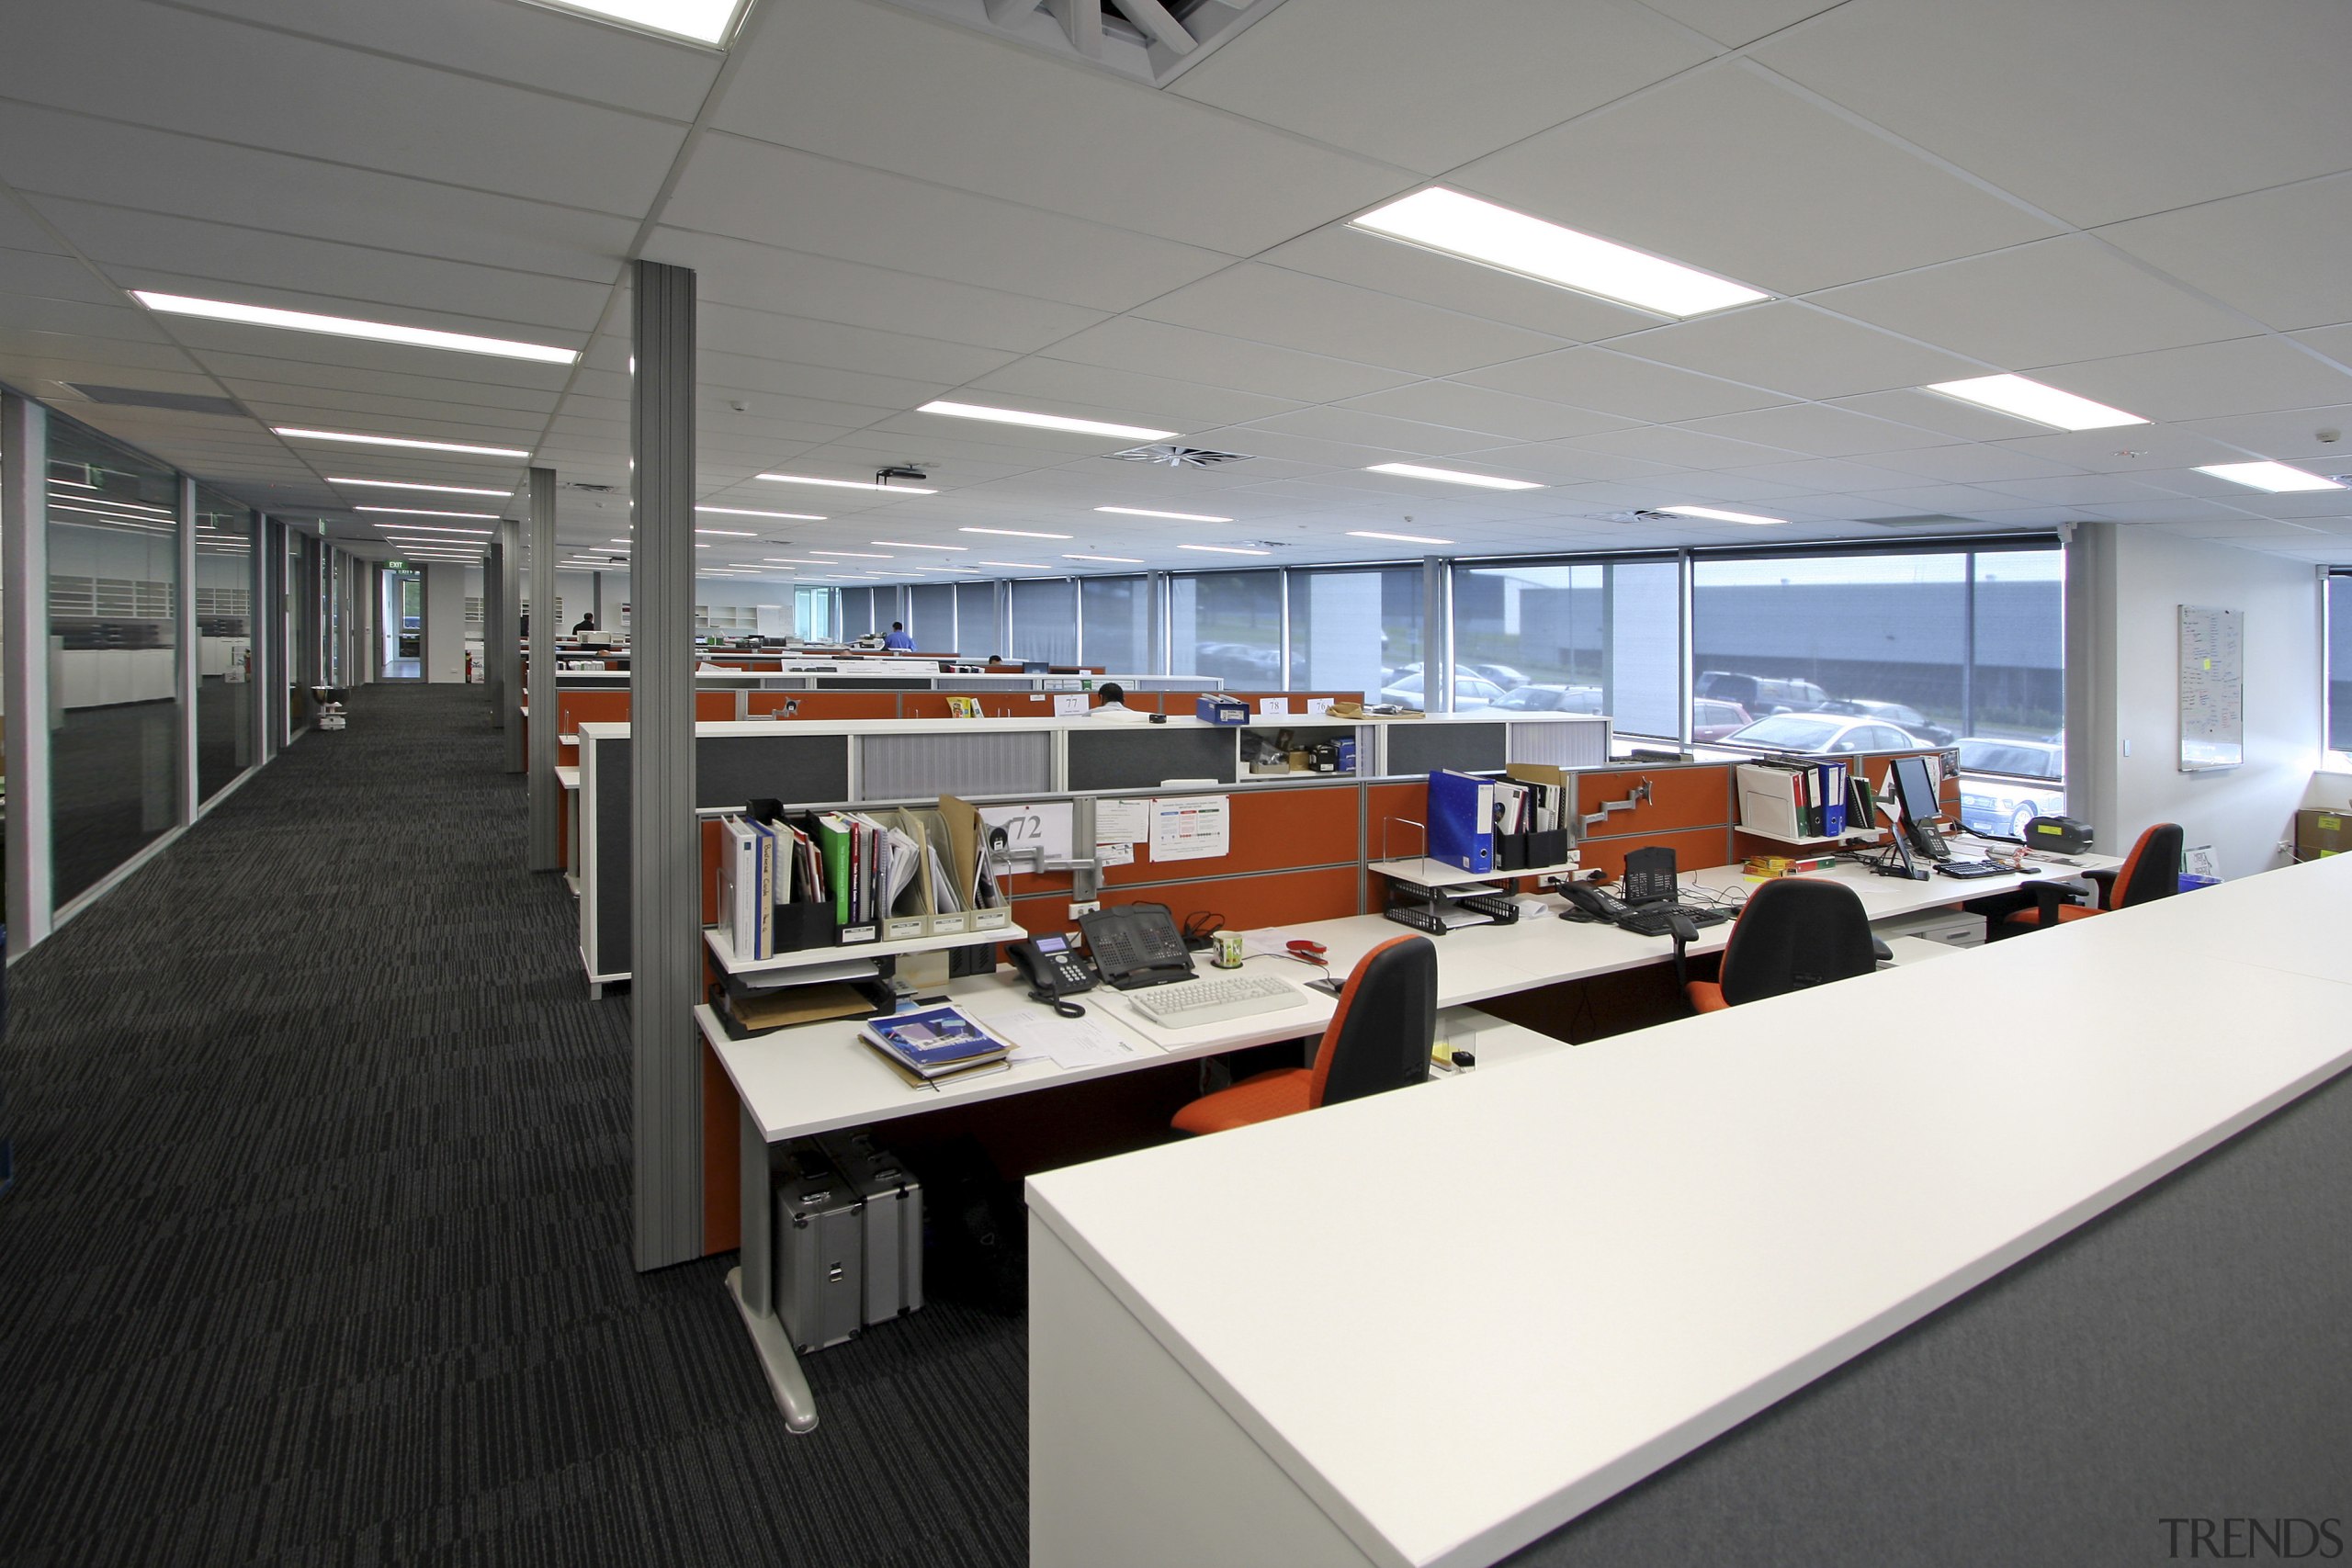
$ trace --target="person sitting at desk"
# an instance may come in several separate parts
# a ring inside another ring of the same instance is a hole
[[[894,622],[889,633],[882,639],[885,649],[906,651],[913,651],[916,647],[915,641],[906,630],[902,622]]]
[[[1124,688],[1116,682],[1106,682],[1097,690],[1102,701],[1089,712],[1092,719],[1113,722],[1148,722],[1150,715],[1125,707]]]
[[[596,631],[598,628],[594,613],[584,615],[572,629],[572,635],[577,636]]]

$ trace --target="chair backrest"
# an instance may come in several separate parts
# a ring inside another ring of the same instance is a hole
[[[1355,965],[1341,992],[1337,1010],[1318,1046],[1312,1073],[1309,1107],[1355,1099],[1425,1081],[1436,1029],[1437,963],[1435,945],[1426,937],[1407,934],[1380,944]]]
[[[2124,908],[2177,893],[2186,831],[2179,824],[2160,823],[2144,829],[2127,857],[2113,885],[2113,908]]]
[[[1799,878],[1765,881],[1750,894],[1730,936],[1723,960],[1720,983],[1725,1003],[1737,1004],[1873,972],[1875,957],[1867,913],[1858,895],[1845,885]]]

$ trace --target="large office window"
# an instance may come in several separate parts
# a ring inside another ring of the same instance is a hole
[[[1414,707],[1427,706],[1419,682],[1423,673],[1423,573],[1417,565],[1295,570],[1290,575],[1290,688],[1296,690],[1357,692],[1368,702],[1395,701]]]
[[[887,614],[877,625],[875,617],[876,610],[876,591],[865,587],[852,587],[839,590],[842,611],[840,636],[853,639],[878,629],[887,631],[889,622]],[[887,596],[880,607],[888,610]]]
[[[176,684],[178,562],[177,476],[61,417],[51,417],[47,496],[53,709],[51,782],[54,897],[61,906],[178,824],[180,711]]]
[[[956,590],[954,584],[917,584],[911,590],[911,617],[909,628],[918,649],[927,652],[956,652]]]
[[[2335,570],[2327,578],[2324,607],[2327,694],[2326,732],[2330,766],[2352,771],[2352,571]]]
[[[249,681],[253,641],[252,594],[254,541],[254,516],[247,508],[207,490],[198,490],[194,605],[198,640],[198,704],[196,756],[198,799],[209,800],[256,761],[254,709]]]
[[[962,660],[982,660],[1002,650],[996,647],[995,584],[985,581],[956,583],[954,588],[957,615],[957,646],[952,650]]]
[[[1045,661],[1057,664],[1071,664],[1077,661],[1076,583],[1074,579],[1019,580],[1011,584],[1011,647],[1005,650],[1013,660]]]
[[[1680,563],[1671,558],[1622,561],[1499,563],[1456,568],[1453,591],[1455,636],[1455,705],[1458,710],[1497,705],[1511,710],[1608,713],[1620,731],[1656,737],[1679,736],[1680,701]]]
[[[1143,576],[1086,578],[1080,581],[1083,638],[1082,658],[1087,665],[1102,666],[1110,673],[1135,674],[1149,672],[1149,578]]]
[[[1180,575],[1169,579],[1169,640],[1170,672],[1219,678],[1237,690],[1278,690],[1283,687],[1282,573],[1271,570]]]

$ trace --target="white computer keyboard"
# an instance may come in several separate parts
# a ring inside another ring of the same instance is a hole
[[[1125,999],[1142,1020],[1166,1029],[1186,1028],[1301,1006],[1309,999],[1294,986],[1269,976],[1246,976],[1205,977],[1129,992]]]

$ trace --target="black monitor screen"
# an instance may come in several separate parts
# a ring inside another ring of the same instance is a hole
[[[1894,783],[1903,813],[1908,820],[1924,823],[1940,815],[1942,809],[1932,760],[1926,757],[1908,756],[1896,759],[1893,764]]]

